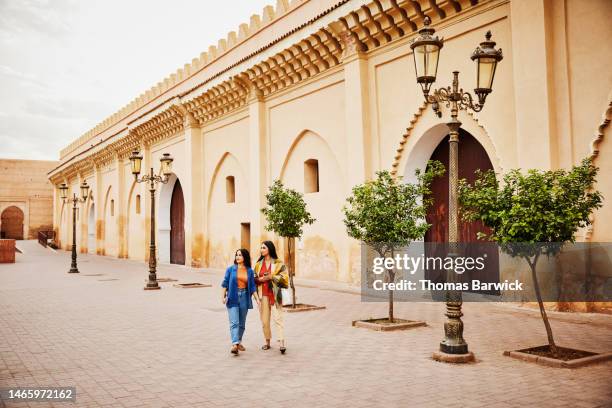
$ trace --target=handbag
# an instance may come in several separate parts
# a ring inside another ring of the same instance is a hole
[[[291,305],[293,304],[292,300],[292,292],[290,289],[286,288],[282,288],[281,290],[282,306],[286,306]]]

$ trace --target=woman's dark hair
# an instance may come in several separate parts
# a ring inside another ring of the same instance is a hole
[[[271,258],[276,260],[278,258],[275,246],[273,242],[268,240],[261,243],[264,245],[268,248],[269,254]],[[264,259],[263,255],[262,257],[261,255],[258,260],[258,262]]]
[[[242,249],[238,249],[235,253],[240,252],[243,257],[245,267],[250,268],[251,266],[251,259],[249,251],[247,249],[241,248]],[[236,260],[236,256],[235,254],[234,264],[237,264]]]

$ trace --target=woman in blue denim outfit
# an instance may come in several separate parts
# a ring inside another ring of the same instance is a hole
[[[234,264],[227,268],[222,285],[223,289],[222,294],[222,302],[227,305],[230,327],[230,332],[232,344],[231,353],[236,355],[245,350],[241,343],[245,329],[246,317],[249,309],[253,308],[251,297],[254,295],[259,305],[259,300],[249,253],[247,249],[238,249],[235,254]]]

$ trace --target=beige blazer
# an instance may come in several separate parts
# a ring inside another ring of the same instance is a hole
[[[284,282],[287,287],[288,285],[288,274],[287,269],[283,262],[278,259],[273,260],[272,276],[271,274],[272,279],[268,282],[272,284],[272,289],[275,296],[275,300],[280,304],[282,304],[281,292],[278,284]],[[256,262],[254,268],[255,278],[257,282],[257,280],[263,264],[263,260]],[[257,288],[257,292],[260,299],[263,295],[263,285],[258,283]]]

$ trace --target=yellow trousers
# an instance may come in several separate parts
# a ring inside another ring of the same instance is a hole
[[[264,336],[266,340],[271,340],[271,330],[270,321],[272,317],[275,324],[277,336],[277,340],[284,340],[284,327],[282,306],[275,302],[275,305],[271,306],[267,296],[263,296],[261,300],[260,315]]]

